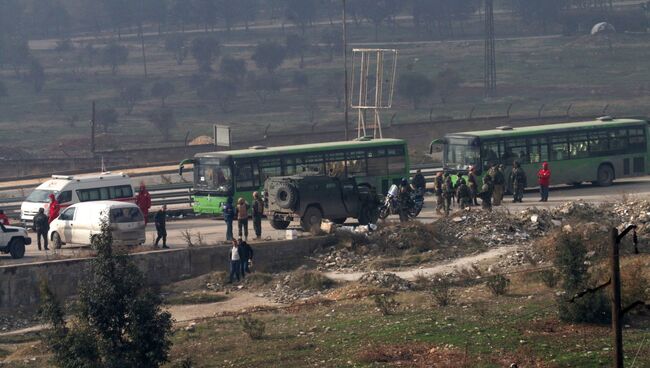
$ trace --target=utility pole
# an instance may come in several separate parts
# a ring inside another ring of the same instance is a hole
[[[144,73],[145,79],[148,77],[147,66],[144,37],[143,29],[144,13],[144,6],[143,4],[144,0],[140,0],[140,15],[139,30],[141,41],[141,47],[144,70]]]
[[[344,66],[344,92],[345,104],[344,108],[345,138],[346,141],[349,140],[349,102],[348,67],[348,56],[347,33],[347,19],[346,0],[342,0],[343,10],[343,34]]]
[[[497,84],[496,65],[495,41],[494,18],[494,13],[493,0],[485,0],[485,37],[484,82],[485,96],[490,97],[495,96]]]
[[[95,149],[95,139],[96,119],[96,103],[93,99],[92,103],[92,107],[91,128],[91,152],[94,157]]]

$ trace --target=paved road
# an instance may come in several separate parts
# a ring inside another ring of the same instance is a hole
[[[535,191],[528,191],[524,199],[524,203],[513,204],[506,200],[505,208],[515,211],[533,206],[542,207],[553,207],[570,200],[581,199],[592,203],[612,202],[623,199],[623,195],[632,196],[650,197],[650,176],[632,179],[622,180],[610,187],[604,188],[587,185],[579,187],[560,187],[552,190],[549,202],[543,203],[537,202],[538,196]],[[193,241],[197,243],[197,236],[200,232],[205,244],[221,244],[225,246],[225,224],[221,220],[205,218],[187,218],[183,219],[172,219],[168,224],[168,243],[173,248],[180,248],[188,246],[182,233],[189,230],[193,237]],[[26,257],[20,260],[13,260],[7,255],[0,256],[0,265],[37,262],[55,259],[74,257],[83,257],[92,255],[88,247],[83,247],[68,245],[57,251],[39,252],[35,244],[35,237],[33,237],[33,244],[28,246]],[[425,222],[432,222],[438,217],[433,210],[433,197],[429,196],[426,199],[426,206],[418,220]],[[273,230],[265,220],[263,226],[263,238],[270,240],[284,239],[285,232]],[[140,248],[150,250],[155,237],[155,228],[150,224],[147,229],[147,243]],[[253,237],[252,223],[250,223],[250,238]],[[291,228],[298,229],[297,222]]]

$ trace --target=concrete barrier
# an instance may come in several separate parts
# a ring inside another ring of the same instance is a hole
[[[0,309],[29,308],[36,311],[40,299],[39,287],[40,281],[46,281],[57,297],[62,300],[75,296],[82,280],[88,275],[91,258],[85,258],[4,266],[0,267]],[[229,246],[219,246],[217,247],[201,247],[139,253],[131,255],[138,267],[144,273],[148,286],[160,286],[217,271],[227,271],[229,266],[228,256]],[[288,271],[303,265],[315,250],[333,243],[333,237],[317,237],[294,240],[252,244],[255,254],[254,270],[261,272],[273,272]]]

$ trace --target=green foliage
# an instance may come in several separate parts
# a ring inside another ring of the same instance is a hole
[[[418,109],[420,103],[422,99],[429,97],[434,93],[434,84],[427,76],[420,73],[408,73],[400,77],[400,81],[398,85],[398,93],[403,97],[411,102],[414,109]]]
[[[378,311],[384,316],[392,315],[396,314],[399,310],[400,305],[392,296],[383,294],[373,296],[373,301]]]
[[[611,319],[610,304],[604,289],[594,293],[588,293],[572,302],[568,299],[587,288],[594,286],[591,282],[588,265],[585,265],[587,249],[581,236],[570,232],[564,232],[558,237],[555,247],[555,258],[554,263],[562,280],[563,295],[558,298],[558,312],[561,320],[574,323],[608,323]]]
[[[544,270],[539,272],[539,275],[540,279],[544,284],[546,286],[550,288],[555,288],[558,284],[560,280],[560,278],[557,272],[553,269],[547,269],[549,270]]]
[[[244,333],[248,336],[253,340],[258,340],[263,338],[264,336],[266,325],[263,320],[256,319],[249,315],[245,315],[239,319],[241,325]]]
[[[126,64],[128,60],[129,51],[127,47],[120,45],[115,42],[112,42],[101,50],[101,56],[102,64],[105,65],[110,66],[112,75],[116,75],[118,70],[119,66]]]
[[[192,55],[196,61],[201,73],[210,73],[212,70],[212,65],[214,61],[220,54],[221,50],[219,41],[211,36],[206,36],[196,38],[192,41],[191,50]]]
[[[167,98],[175,93],[175,87],[173,83],[164,79],[163,81],[156,81],[152,87],[151,92],[151,96],[157,98],[161,99],[161,107],[165,107],[165,103]]]
[[[300,57],[300,61],[299,68],[302,69],[304,68],[304,57],[306,52],[309,47],[309,43],[307,39],[301,35],[295,34],[291,34],[286,36],[285,45],[286,52],[288,57]]]
[[[174,114],[174,110],[170,108],[160,108],[151,112],[150,112],[148,116],[149,120],[160,133],[165,141],[169,141],[172,129],[176,126],[176,122]]]
[[[247,71],[246,61],[242,59],[235,58],[228,56],[222,58],[220,66],[220,71],[224,79],[226,79],[232,82],[237,84],[241,83],[244,79],[246,75]]]
[[[510,284],[510,280],[502,275],[495,275],[487,278],[486,285],[493,295],[498,296],[505,295]]]
[[[279,43],[271,41],[267,41],[257,45],[252,56],[252,60],[256,63],[257,67],[261,69],[266,69],[269,73],[273,74],[275,70],[281,66],[286,57],[286,49]]]
[[[102,234],[93,238],[93,246],[98,252],[97,257],[91,261],[87,277],[79,287],[79,300],[71,310],[75,311],[70,328],[66,327],[61,307],[47,287],[42,287],[41,317],[52,326],[46,339],[48,347],[53,353],[53,364],[58,367],[118,368],[125,367],[158,367],[167,361],[171,343],[169,339],[172,327],[171,315],[161,309],[162,300],[159,295],[145,288],[143,275],[126,254],[114,253],[110,229],[106,223],[102,227]]]

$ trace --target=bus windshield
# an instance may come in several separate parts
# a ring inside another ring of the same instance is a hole
[[[196,177],[195,182],[195,188],[200,191],[204,191],[213,192],[218,195],[228,196],[233,194],[233,180],[231,167],[224,162],[226,160],[201,160],[201,162],[195,164],[195,173]]]
[[[467,143],[456,142],[452,138],[449,143],[445,147],[444,163],[446,168],[460,170],[468,170],[470,166],[477,166],[480,161],[480,152],[479,147],[467,144]]]

